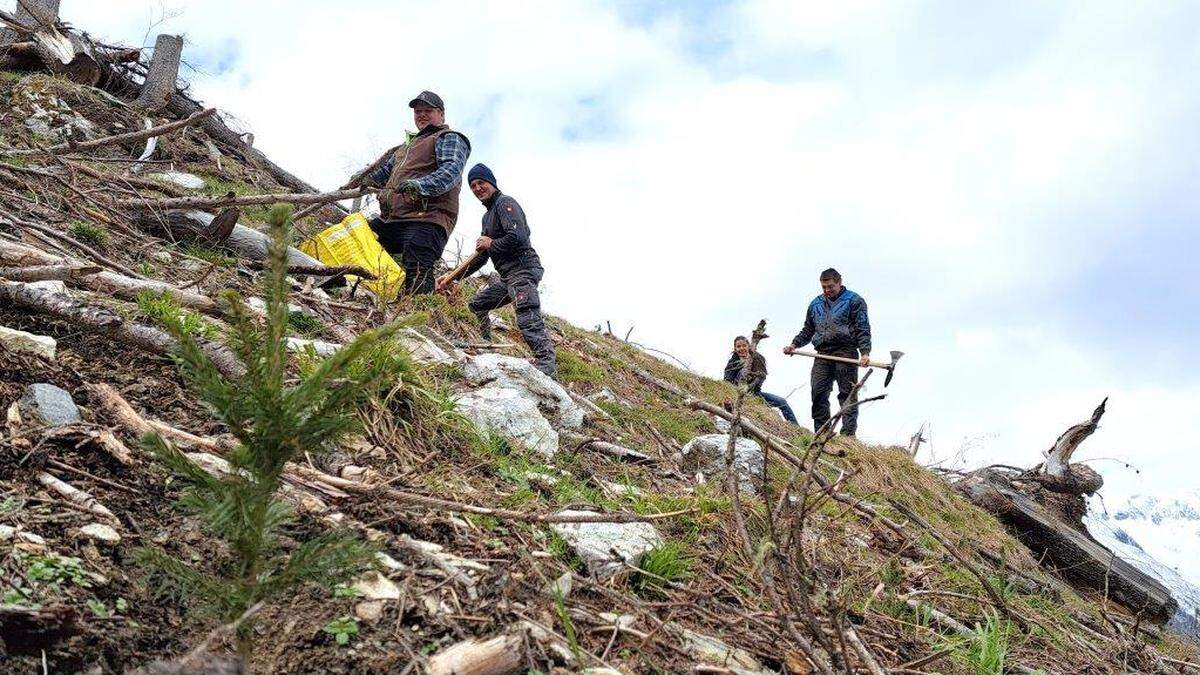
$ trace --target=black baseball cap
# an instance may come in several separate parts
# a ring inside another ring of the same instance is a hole
[[[424,104],[445,111],[444,103],[440,96],[428,90],[422,92],[408,103],[410,108],[416,108],[418,104]]]

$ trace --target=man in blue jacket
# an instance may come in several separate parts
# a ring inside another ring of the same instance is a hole
[[[476,164],[468,173],[469,188],[487,209],[482,220],[482,232],[476,243],[476,251],[482,254],[461,274],[464,278],[481,269],[490,258],[501,280],[484,288],[470,300],[469,307],[478,317],[481,334],[486,341],[491,339],[490,311],[505,306],[510,302],[514,304],[517,324],[535,357],[534,366],[553,378],[556,373],[556,355],[541,312],[537,287],[544,273],[540,260],[531,243],[530,232],[523,210],[514,198],[499,191],[494,173],[483,164]],[[453,284],[448,273],[438,278],[436,285],[439,291]]]
[[[822,354],[858,359],[861,366],[867,365],[871,348],[871,332],[866,303],[861,296],[843,286],[840,272],[830,267],[820,274],[822,293],[809,304],[803,329],[783,351],[790,355],[811,341],[817,352]],[[835,380],[838,386],[839,406],[845,407],[851,390],[857,381],[858,366],[824,359],[815,359],[811,374],[812,414],[815,431],[831,418],[829,399]],[[854,437],[857,427],[858,409],[854,406],[842,418],[842,434]]]

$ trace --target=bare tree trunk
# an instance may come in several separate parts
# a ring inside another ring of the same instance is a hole
[[[176,90],[183,43],[182,37],[177,35],[161,34],[157,36],[148,72],[141,92],[136,102],[139,107],[150,110],[155,110],[166,105],[169,98]]]
[[[48,26],[58,22],[60,0],[19,0],[16,4],[15,18],[18,22],[31,29],[35,29],[43,25]],[[13,28],[0,29],[0,46],[11,44],[18,40],[18,33]]]

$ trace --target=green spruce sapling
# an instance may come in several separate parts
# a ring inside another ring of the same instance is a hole
[[[295,377],[289,370],[286,259],[290,236],[291,208],[280,205],[269,211],[272,240],[263,291],[267,306],[265,321],[253,314],[235,291],[226,291],[231,329],[228,343],[245,367],[245,377],[233,382],[218,371],[196,341],[195,335],[176,317],[167,317],[166,327],[180,344],[177,359],[185,379],[228,428],[239,444],[226,456],[230,471],[213,476],[161,437],[151,434],[145,440],[148,448],[188,485],[182,502],[228,545],[228,554],[215,562],[215,573],[206,573],[158,548],[144,548],[139,555],[166,591],[189,597],[228,622],[255,604],[310,580],[333,586],[372,564],[372,549],[356,538],[337,532],[303,540],[288,531],[294,515],[279,493],[286,464],[294,458],[329,450],[355,423],[355,408],[392,377],[386,362],[361,358],[396,332],[398,323],[365,333],[332,356]]]

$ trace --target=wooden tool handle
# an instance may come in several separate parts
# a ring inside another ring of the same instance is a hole
[[[458,281],[465,272],[483,253],[479,251],[477,251],[464,260],[455,268],[449,273],[449,281],[452,282]]]
[[[858,359],[821,354],[816,352],[802,351],[797,350],[792,354],[834,361],[851,364],[862,365]],[[867,366],[878,368],[887,369],[891,369],[891,364],[881,363],[873,361],[869,361]]]

